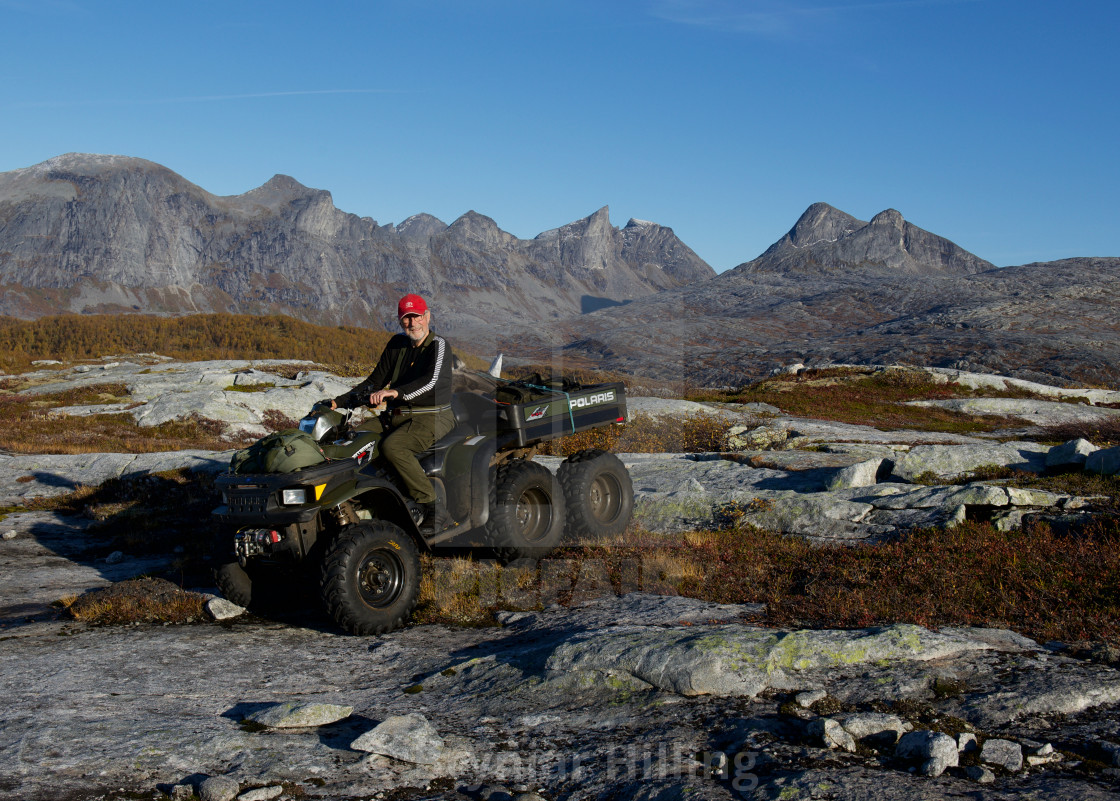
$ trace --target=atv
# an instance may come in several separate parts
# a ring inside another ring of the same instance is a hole
[[[419,528],[420,512],[404,491],[394,469],[378,455],[376,436],[354,427],[349,415],[330,409],[329,402],[318,403],[295,429],[273,434],[234,456],[230,470],[216,479],[223,503],[212,512],[224,529],[215,581],[225,597],[238,605],[261,607],[269,596],[290,595],[301,575],[314,578],[329,615],[345,630],[358,635],[381,634],[405,625],[417,603],[420,584],[420,553],[451,547],[452,540],[490,548],[502,562],[541,557],[565,541],[574,543],[621,534],[629,523],[634,503],[632,484],[626,468],[615,455],[599,449],[584,450],[565,459],[555,475],[532,459],[541,443],[576,432],[626,421],[625,389],[621,383],[558,387],[513,381],[492,392],[455,392],[451,398],[456,427],[418,457],[451,521],[442,531]]]

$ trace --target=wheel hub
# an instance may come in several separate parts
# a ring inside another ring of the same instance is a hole
[[[524,537],[527,541],[534,542],[538,541],[547,535],[551,526],[552,518],[552,507],[548,497],[543,491],[535,488],[525,491],[518,500],[516,507],[515,517]]]
[[[360,564],[357,573],[357,586],[363,601],[374,608],[390,605],[399,595],[403,586],[403,568],[398,558],[390,551],[378,550],[367,555]]]
[[[591,513],[597,520],[609,522],[617,516],[622,504],[621,492],[618,482],[612,476],[600,475],[589,485],[588,500]]]

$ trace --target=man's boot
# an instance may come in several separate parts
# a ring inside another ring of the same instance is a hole
[[[420,524],[420,528],[422,533],[428,536],[432,536],[441,532],[446,527],[447,519],[447,510],[438,500],[433,502],[425,503],[421,505],[424,511],[424,517]]]

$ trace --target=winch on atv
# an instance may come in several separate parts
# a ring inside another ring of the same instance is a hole
[[[418,510],[399,484],[394,470],[377,455],[378,436],[350,427],[349,415],[319,404],[293,429],[271,434],[233,457],[230,471],[216,479],[223,503],[213,513],[229,531],[222,547],[226,555],[215,572],[217,584],[227,599],[244,606],[259,606],[267,593],[284,593],[308,568],[315,569],[319,592],[331,617],[344,629],[355,634],[379,634],[404,625],[418,602],[421,553],[459,542],[480,543],[508,562],[523,557],[539,558],[566,540],[586,542],[625,531],[633,510],[633,489],[627,469],[615,455],[594,448],[567,457],[555,475],[532,459],[540,443],[576,432],[621,423],[626,419],[625,389],[620,382],[552,390],[537,385],[512,383],[490,393],[458,392],[451,397],[456,427],[418,457],[452,522],[444,531],[420,530]]]

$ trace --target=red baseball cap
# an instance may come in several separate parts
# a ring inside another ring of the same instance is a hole
[[[423,298],[416,294],[409,294],[400,299],[398,306],[398,320],[410,314],[421,315],[429,310]]]

